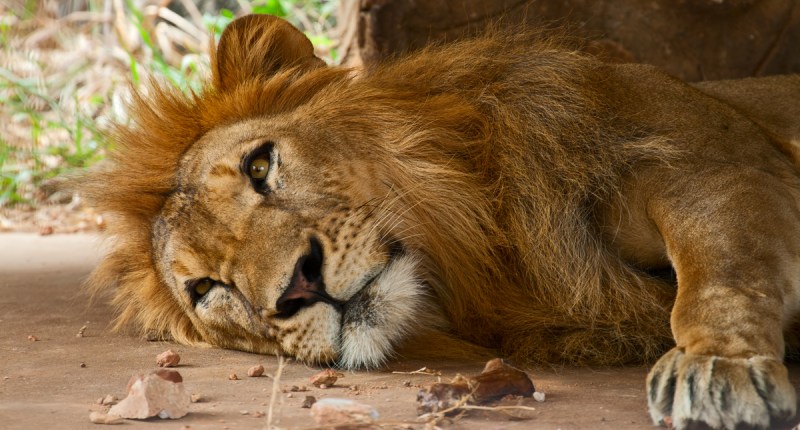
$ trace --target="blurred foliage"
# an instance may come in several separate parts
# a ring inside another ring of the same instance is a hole
[[[272,14],[287,19],[306,33],[315,45],[318,55],[330,62],[336,62],[336,41],[334,36],[336,0],[305,0],[203,1],[175,0],[166,8],[157,0],[8,0],[0,4],[0,170],[0,207],[22,204],[32,206],[47,202],[51,195],[47,183],[62,174],[78,171],[100,160],[109,146],[104,131],[110,123],[127,121],[125,107],[131,85],[136,86],[152,75],[165,80],[185,91],[197,90],[208,73],[208,49],[210,36],[217,39],[226,26],[237,16],[248,13]],[[214,9],[213,4],[223,4],[231,8]]]

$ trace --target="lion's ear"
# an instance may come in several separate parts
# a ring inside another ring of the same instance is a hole
[[[218,89],[225,91],[244,81],[260,77],[267,77],[285,68],[297,68],[302,71],[308,71],[326,65],[323,61],[314,55],[313,45],[305,35],[286,21],[270,15],[249,15],[237,19],[230,23],[223,33],[217,48],[211,50],[211,63],[214,86]]]

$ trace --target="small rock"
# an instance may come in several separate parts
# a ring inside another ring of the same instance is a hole
[[[249,413],[249,411],[245,410],[240,410],[240,414],[243,415],[248,415]]]
[[[116,404],[119,400],[114,396],[110,394],[108,394],[108,395],[101,399],[100,404],[105,406],[112,405]]]
[[[158,367],[174,367],[178,365],[180,361],[180,356],[172,350],[170,349],[164,352],[163,352],[156,357],[156,363]]]
[[[203,398],[202,394],[193,393],[190,397],[190,402],[193,403],[197,403],[205,401],[204,396]]]
[[[287,394],[287,398],[292,398],[294,397],[293,392],[292,394],[291,392]]]
[[[405,380],[407,381],[404,381],[402,385],[405,387],[411,387],[411,381]]]
[[[472,396],[476,403],[484,403],[499,399],[509,394],[519,395],[527,397],[531,396],[535,391],[534,385],[526,373],[507,364],[501,359],[493,359],[488,362],[481,374],[469,379],[469,386],[474,389]]]
[[[544,392],[538,392],[538,391],[533,393],[533,398],[538,402],[544,402],[546,396]]]
[[[78,333],[76,335],[77,338],[80,338],[84,337],[85,332],[88,327],[85,325],[80,328]]]
[[[303,408],[311,408],[317,400],[314,396],[305,396],[305,398],[301,406]]]
[[[262,376],[265,370],[263,366],[264,365],[258,365],[252,366],[252,367],[248,369],[247,373],[249,377],[258,377]]]
[[[320,384],[319,387],[321,389],[326,389],[329,387],[325,384]]]
[[[239,380],[238,375],[237,377],[236,373],[231,373],[228,377],[229,380]]]
[[[288,391],[293,392],[304,392],[308,391],[308,388],[305,386],[294,386],[294,385],[290,387]]]
[[[334,385],[338,378],[344,377],[344,374],[336,372],[331,369],[326,369],[316,374],[310,378],[312,385],[319,387],[322,385],[326,385],[326,388]]]
[[[418,414],[430,413],[452,408],[465,400],[469,404],[483,404],[503,398],[509,395],[529,397],[535,393],[534,385],[526,373],[507,364],[502,359],[495,359],[488,361],[482,373],[469,379],[458,374],[450,383],[435,383],[427,389],[420,390],[417,396],[417,408]],[[452,411],[453,415],[459,411]]]
[[[256,418],[261,418],[265,416],[265,413],[260,411],[256,411],[251,415]]]
[[[30,335],[28,335],[27,338],[28,342],[29,341],[35,342],[39,340],[36,336]]]
[[[349,423],[371,423],[379,419],[379,414],[374,407],[348,399],[336,398],[325,398],[319,400],[313,404],[310,410],[311,415],[318,425],[325,426],[332,426]]]
[[[86,368],[88,366],[84,363],[86,362],[81,362],[79,366],[82,368]]]
[[[39,234],[42,236],[52,235],[54,232],[55,231],[53,227],[51,226],[45,226],[41,228],[40,227]]]
[[[109,410],[109,415],[115,415],[125,418],[142,419],[157,416],[163,419],[169,418],[174,419],[181,418],[187,414],[190,401],[190,396],[185,390],[182,377],[178,371],[166,369],[159,369],[146,376],[141,374],[132,376],[128,384],[128,396]]]
[[[90,413],[89,418],[92,423],[99,424],[118,424],[122,423],[122,418],[118,416],[95,411]]]

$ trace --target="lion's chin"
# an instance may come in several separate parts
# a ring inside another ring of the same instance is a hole
[[[342,317],[340,353],[336,364],[344,368],[378,368],[391,356],[396,345],[414,329],[425,300],[425,290],[417,275],[418,259],[407,253],[393,259],[377,278],[354,296],[345,305]]]

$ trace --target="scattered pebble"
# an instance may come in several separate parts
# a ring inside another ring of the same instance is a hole
[[[180,361],[180,355],[170,349],[163,352],[156,357],[156,363],[158,367],[174,367],[178,365]]]
[[[333,426],[341,424],[364,423],[371,423],[379,419],[379,414],[374,407],[348,399],[336,398],[325,398],[319,400],[313,404],[310,410],[311,415],[318,425],[325,426]]]
[[[110,425],[122,423],[122,418],[118,416],[95,411],[90,413],[89,418],[92,423],[99,424],[110,424]]]
[[[310,378],[312,385],[319,387],[322,385],[326,385],[326,387],[333,386],[339,378],[344,377],[344,374],[335,371],[331,369],[325,369]]]
[[[325,384],[320,384],[319,387],[321,389],[326,389],[329,387]]]
[[[76,335],[77,338],[81,338],[84,337],[85,331],[86,331],[88,327],[85,325],[81,327]]]
[[[247,373],[249,377],[258,377],[262,376],[265,370],[263,366],[259,364],[251,367],[248,369]]]
[[[52,235],[55,232],[54,227],[50,226],[44,226],[39,230],[39,234],[42,236]]]
[[[287,398],[292,398],[294,397],[293,392],[292,394],[291,392],[287,394]]]
[[[125,418],[144,419],[157,416],[163,419],[169,418],[174,419],[181,418],[187,414],[190,401],[190,396],[185,390],[182,377],[179,372],[169,369],[159,369],[146,376],[141,374],[133,375],[128,384],[128,393],[127,397],[111,408],[108,413]]]
[[[202,394],[193,393],[190,397],[190,402],[193,403],[197,403],[205,401],[205,400]]]
[[[307,387],[305,386],[297,386],[293,385],[288,389],[288,392],[303,392],[309,391]],[[283,392],[287,392],[284,388]]]
[[[237,377],[236,373],[231,373],[228,377],[229,380],[239,380],[238,375]]]
[[[86,362],[81,362],[79,366],[82,368],[86,368],[88,366],[84,363]]]
[[[493,359],[488,362],[481,374],[468,378],[458,375],[449,383],[434,383],[429,388],[420,390],[417,396],[417,410],[420,415],[452,408],[460,403],[464,397],[468,398],[467,404],[483,404],[512,395],[527,397],[535,395],[535,387],[526,373],[507,364],[501,359]],[[542,392],[540,401],[544,401],[544,396]]]
[[[533,393],[533,398],[538,402],[544,402],[546,396],[544,392],[538,392],[538,391]]]
[[[27,338],[28,342],[29,341],[35,342],[39,340],[36,336],[32,335],[28,335]]]
[[[265,413],[260,411],[256,411],[251,415],[256,418],[261,418],[265,416]]]
[[[301,406],[303,408],[311,408],[317,400],[314,396],[305,396],[305,398]]]
[[[100,400],[100,404],[105,406],[112,405],[116,404],[119,400],[114,396],[108,393],[105,397]]]
[[[402,385],[405,387],[411,387],[411,381],[405,380],[407,381],[404,381]]]
[[[249,413],[249,411],[245,410],[240,410],[240,414],[243,415],[248,415]]]

